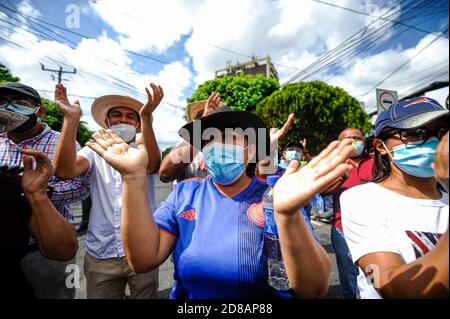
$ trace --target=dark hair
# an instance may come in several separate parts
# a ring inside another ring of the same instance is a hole
[[[389,154],[382,155],[374,146],[373,148],[374,159],[373,172],[373,178],[370,182],[378,183],[390,176],[391,172],[391,165],[389,159]],[[386,128],[381,131],[376,137],[384,141],[392,134],[392,128]]]
[[[284,150],[287,150],[288,148],[292,148],[296,147],[302,150],[304,149],[304,147],[302,143],[297,141],[292,141],[288,143],[287,143],[284,148]]]
[[[388,160],[389,155],[383,155],[373,146],[374,159],[373,172],[373,178],[370,182],[378,183],[390,176],[391,172],[391,165],[389,159]],[[379,133],[377,137],[378,138],[384,141],[391,136],[394,132],[394,128],[386,128]],[[439,183],[437,183],[437,189],[441,192],[447,192],[443,186]]]

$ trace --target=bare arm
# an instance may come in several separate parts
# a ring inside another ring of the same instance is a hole
[[[158,267],[167,259],[176,243],[176,239],[166,233],[159,230],[151,213],[147,195],[147,180],[143,178],[145,171],[123,176],[123,186],[122,190],[123,198],[122,214],[121,218],[122,232],[122,238],[126,255],[132,269],[136,272],[147,272]]]
[[[387,252],[382,252],[372,253],[361,257],[358,261],[358,265],[364,272],[366,276],[370,276],[375,279],[375,287],[384,298],[448,298],[449,288],[449,233],[447,231],[434,248],[429,253],[413,262],[406,264],[398,254]]]
[[[345,163],[353,149],[349,141],[337,142],[332,143],[320,154],[306,166],[300,169],[298,161],[292,161],[284,174],[275,185],[273,197],[274,201],[275,217],[278,229],[282,254],[290,284],[296,293],[301,297],[314,298],[323,296],[328,291],[328,283],[331,270],[331,262],[324,249],[316,241],[310,231],[303,217],[299,214],[299,210],[307,204],[315,194],[319,192],[329,184],[347,171],[350,167]]]
[[[186,142],[183,141],[182,143],[166,155],[162,161],[159,173],[162,181],[167,183],[172,181],[178,178],[185,170],[193,160],[199,151]],[[214,110],[220,106],[220,94],[218,93],[212,92],[205,104],[205,107],[203,111],[202,117],[208,116],[214,112]]]
[[[54,159],[55,165],[55,176],[61,179],[72,179],[86,173],[89,168],[89,163],[87,159],[76,154],[76,134],[82,112],[78,101],[75,101],[73,105],[68,102],[66,88],[62,85],[56,85],[55,92],[55,100],[59,108],[64,113],[64,119],[60,137],[56,146]]]
[[[184,141],[179,145],[170,151],[163,159],[159,170],[160,178],[163,182],[170,182],[176,179],[180,176],[193,160],[197,154],[199,150],[194,149],[191,145]]]
[[[63,260],[69,260],[74,257],[78,248],[78,243],[75,229],[55,208],[48,197],[46,191],[48,180],[53,173],[53,169],[49,159],[42,153],[36,150],[29,149],[25,149],[21,151],[24,155],[24,174],[22,180],[22,186],[32,209],[32,214],[28,224],[30,232],[36,241],[41,252],[44,256],[50,259]],[[33,170],[32,156],[36,157],[37,167]]]
[[[148,88],[145,89],[148,97],[148,101],[142,108],[140,111],[140,121],[142,129],[142,133],[147,151],[148,155],[148,165],[147,170],[148,174],[153,174],[157,172],[160,166],[161,160],[160,152],[155,136],[152,126],[152,114],[161,101],[164,96],[163,90],[160,86],[156,86],[155,84],[151,83],[150,85],[153,91],[153,96],[150,92]]]
[[[147,195],[147,172],[148,156],[142,139],[137,139],[137,148],[131,147],[120,139],[117,134],[110,130],[101,129],[93,135],[95,143],[89,142],[86,144],[101,156],[114,168],[121,173],[122,179],[122,211],[121,222],[123,243],[126,255],[132,269],[136,272],[146,272],[157,267],[165,261],[172,251],[176,241],[173,237],[160,231],[157,226],[151,213],[149,202]]]
[[[281,140],[287,135],[288,131],[292,124],[294,120],[294,114],[290,114],[283,127],[279,130],[273,127],[270,131],[270,141],[271,153],[272,157],[261,161],[257,163],[256,174],[260,177],[264,178],[275,173],[277,169],[277,164],[274,160],[276,155],[278,151],[278,145]]]

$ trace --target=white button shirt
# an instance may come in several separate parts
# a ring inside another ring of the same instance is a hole
[[[120,173],[114,169],[101,157],[91,149],[86,146],[77,153],[88,160],[89,164],[89,168],[86,175],[90,183],[90,191],[92,204],[86,241],[85,245],[89,254],[99,259],[102,259],[125,256],[121,236],[121,217],[122,195],[122,181]],[[154,183],[154,175],[148,175],[148,193],[151,211],[153,214],[156,210]],[[130,146],[135,146],[133,142]]]

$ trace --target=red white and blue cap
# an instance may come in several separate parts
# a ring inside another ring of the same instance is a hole
[[[392,105],[386,110],[379,114],[375,124],[374,132],[376,137],[386,128],[409,129],[419,128],[442,117],[449,116],[449,110],[440,105],[436,100],[425,97],[420,97],[402,101]]]

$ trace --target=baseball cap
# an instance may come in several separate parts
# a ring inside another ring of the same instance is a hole
[[[449,110],[440,105],[436,100],[425,97],[420,97],[402,101],[392,105],[386,110],[379,114],[376,121],[374,130],[375,136],[379,136],[380,132],[385,128],[410,129],[419,128],[440,118],[445,116],[449,116]]]
[[[38,92],[34,89],[26,85],[20,83],[14,82],[7,82],[9,83],[1,84],[0,87],[0,94],[6,92],[10,92],[19,93],[28,97],[32,99],[39,105],[41,105],[41,98]]]

